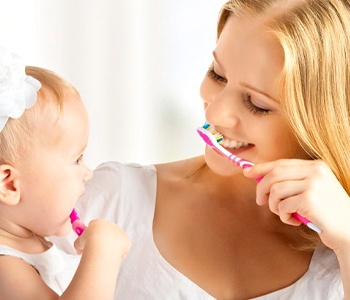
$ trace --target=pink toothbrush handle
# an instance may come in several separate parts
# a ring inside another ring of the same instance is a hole
[[[322,231],[319,227],[306,218],[302,216],[297,213],[293,213],[292,215],[293,217],[301,222],[307,226],[311,229],[318,233],[321,233]]]
[[[82,221],[81,220],[77,220],[73,222],[72,225],[73,230],[77,233],[78,236],[80,236],[86,228],[86,227]]]
[[[85,224],[81,221],[76,211],[75,212],[74,208],[70,215],[70,218],[73,230],[76,232],[78,236],[80,236],[86,228]]]

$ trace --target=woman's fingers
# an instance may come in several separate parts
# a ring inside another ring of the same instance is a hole
[[[332,171],[323,161],[317,160],[299,160],[295,159],[285,160],[286,159],[271,162],[258,164],[250,168],[244,169],[244,176],[251,178],[256,178],[263,177],[257,185],[256,196],[256,200],[259,205],[267,204],[272,212],[278,215],[283,222],[292,225],[297,225],[301,222],[292,216],[295,212],[317,225],[322,231],[321,238],[324,244],[333,249],[340,249],[344,244],[349,243],[350,239],[349,229],[350,227],[350,201],[349,196]]]
[[[271,197],[275,198],[277,196],[282,199],[300,192],[301,187],[298,184],[308,176],[309,170],[309,163],[301,166],[296,160],[281,160],[279,161],[256,165],[248,170],[244,170],[244,173],[247,177],[254,178],[262,177],[258,185],[257,190],[256,200],[259,205],[262,205],[268,202]]]
[[[280,160],[256,165],[245,172],[246,177],[256,177],[261,176],[262,178],[257,186],[256,199],[258,205],[268,204],[271,211],[280,216],[281,220],[289,224],[296,225],[301,223],[293,217],[292,213],[298,213],[303,216],[308,215],[317,201],[317,194],[318,186],[321,181],[317,170],[320,165],[324,164],[317,161],[299,160],[294,159],[286,160]]]
[[[294,196],[294,197],[300,194],[304,191],[303,182],[304,181],[298,180],[295,180],[291,181],[280,181],[267,186],[269,186],[270,187],[267,201],[270,208],[274,213],[279,214],[279,208],[280,202],[290,198]]]
[[[257,164],[252,167],[246,168],[243,170],[244,176],[251,178],[258,178],[265,177],[267,174],[272,172],[272,174],[279,177],[285,175],[287,175],[286,170],[293,167],[299,168],[301,165],[306,166],[310,166],[315,163],[315,160],[310,160],[288,159],[282,159],[280,160],[272,161],[270,162]]]

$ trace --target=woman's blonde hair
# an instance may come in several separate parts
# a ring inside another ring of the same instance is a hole
[[[37,100],[33,107],[27,109],[21,117],[17,119],[9,119],[0,134],[0,164],[5,163],[15,163],[22,153],[21,149],[30,149],[31,143],[46,142],[42,140],[42,128],[46,115],[50,118],[56,115],[58,120],[60,114],[64,107],[64,103],[67,93],[72,93],[79,96],[78,91],[68,82],[54,72],[38,67],[26,66],[26,74],[33,77],[39,81],[42,85],[37,94]]]
[[[284,66],[279,79],[280,85],[280,101],[292,128],[301,145],[313,158],[323,160],[331,169],[346,191],[350,195],[350,2],[345,0],[320,0],[316,1],[306,0],[297,1],[275,0],[233,0],[226,3],[221,12],[218,24],[218,37],[231,14],[238,16],[242,14],[262,18],[268,31],[275,35],[284,50]]]

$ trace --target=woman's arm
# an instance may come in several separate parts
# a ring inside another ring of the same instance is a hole
[[[347,246],[345,246],[341,249],[336,250],[335,252],[337,256],[339,264],[341,269],[342,279],[344,290],[345,299],[349,300],[350,298],[350,244]]]

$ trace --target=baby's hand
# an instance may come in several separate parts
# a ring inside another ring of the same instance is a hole
[[[92,249],[95,253],[100,252],[106,252],[106,251],[114,253],[114,255],[119,254],[123,258],[125,257],[131,246],[131,242],[129,238],[125,232],[116,224],[107,220],[103,219],[95,219],[90,222],[88,227],[85,230],[82,235],[75,240],[74,246],[78,254],[82,253],[88,249]]]
[[[79,238],[77,238],[74,245],[78,253],[82,254],[80,262],[71,283],[65,292],[65,296],[70,299],[114,299],[114,293],[121,262],[130,249],[131,243],[125,232],[115,223],[102,219],[92,220]]]

